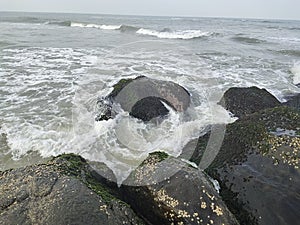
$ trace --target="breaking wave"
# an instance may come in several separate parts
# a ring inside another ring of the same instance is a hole
[[[90,28],[94,28],[106,30],[117,30],[121,28],[121,25],[103,25],[93,24],[89,24],[81,23],[71,22],[70,25],[71,27],[75,27]]]
[[[136,32],[137,34],[146,35],[152,36],[165,39],[191,39],[203,37],[207,37],[211,35],[213,34],[210,32],[204,32],[200,30],[190,30],[176,31],[172,31],[168,29],[166,30],[165,28],[163,31],[159,31],[141,28]]]
[[[294,65],[290,70],[293,75],[293,82],[295,85],[300,84],[300,62],[295,63]]]
[[[118,30],[122,32],[133,33],[135,33],[139,35],[151,36],[163,39],[191,39],[210,36],[214,33],[209,32],[205,32],[200,30],[186,30],[172,31],[171,29],[167,28],[164,29],[160,31],[149,29],[143,28],[127,25],[109,25],[91,24],[83,23],[71,22],[70,26],[73,27],[89,28],[93,28],[107,30]]]

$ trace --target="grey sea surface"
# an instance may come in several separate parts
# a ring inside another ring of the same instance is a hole
[[[300,92],[296,84],[300,82],[300,21],[177,17],[153,17],[106,15],[27,13],[0,12],[0,170],[39,162],[48,157],[70,152],[79,154],[90,160],[105,162],[115,173],[119,180],[123,180],[151,151],[162,150],[177,157],[187,143],[205,132],[208,125],[233,122],[234,118],[227,111],[217,104],[224,92],[231,87],[246,87],[254,85],[268,90],[283,102],[286,96]],[[112,85],[122,78],[132,78],[142,75],[152,78],[176,82],[185,87],[192,94],[192,105],[187,114],[173,112],[166,121],[155,127],[132,118],[122,110],[115,119],[99,122],[94,121],[96,99],[110,93]]]

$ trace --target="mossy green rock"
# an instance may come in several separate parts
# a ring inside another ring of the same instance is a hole
[[[224,94],[222,99],[220,103],[237,117],[242,117],[264,109],[276,107],[282,104],[272,95],[265,89],[261,89],[256,87],[241,88],[237,87],[234,87],[227,90]]]
[[[144,224],[135,214],[128,205],[110,194],[105,187],[94,178],[91,173],[91,169],[85,160],[79,156],[70,154],[57,157],[47,163],[38,165],[29,166],[22,168],[5,171],[0,173],[0,224],[12,225],[15,224],[46,224],[50,225],[67,224],[74,224],[78,225],[82,224],[101,224],[105,225],[109,224],[113,225],[118,224]]]
[[[117,83],[113,85],[113,91],[107,96],[110,98],[114,98],[120,93],[123,88],[127,86],[127,85],[133,81],[144,77],[145,76],[139,76],[133,79],[133,78],[122,79]]]
[[[209,179],[204,173],[179,159],[172,157],[168,157],[164,152],[155,152],[150,155],[130,176],[123,184],[121,188],[124,200],[132,206],[137,213],[151,224],[227,224],[234,225],[238,223],[219,196]]]
[[[299,111],[288,107],[282,106],[263,110],[244,117],[231,124],[227,125],[224,140],[218,154],[212,163],[206,170],[208,174],[219,181],[221,188],[221,196],[229,208],[235,215],[241,224],[261,224],[265,225],[270,224],[280,224],[284,225],[293,224],[298,220],[300,208],[300,173],[299,169],[300,147],[300,136],[297,134],[300,129],[300,115]],[[198,146],[197,152],[200,159],[205,149],[205,138],[200,138],[201,142]]]

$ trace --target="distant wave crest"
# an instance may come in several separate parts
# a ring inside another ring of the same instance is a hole
[[[106,30],[117,30],[121,28],[121,25],[103,25],[93,24],[89,24],[81,23],[71,22],[70,25],[71,27],[75,27],[90,28],[94,28]]]
[[[200,30],[190,30],[176,31],[172,31],[164,29],[163,31],[159,31],[141,28],[135,33],[139,34],[153,36],[160,38],[167,39],[191,39],[203,37],[207,37],[211,35],[213,34],[210,32],[204,32]]]
[[[133,33],[139,34],[140,35],[151,36],[164,39],[184,39],[184,40],[210,36],[214,33],[209,32],[205,32],[200,30],[190,30],[172,31],[171,29],[167,28],[164,29],[160,31],[149,29],[143,28],[127,25],[109,25],[89,24],[85,23],[71,22],[70,25],[71,27],[92,28],[107,30],[118,30],[122,32]]]

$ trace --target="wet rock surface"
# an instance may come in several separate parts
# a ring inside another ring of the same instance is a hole
[[[272,95],[265,89],[260,89],[256,87],[242,88],[234,87],[227,90],[224,94],[220,104],[231,112],[238,117],[242,117],[264,109],[276,107],[282,104]]]
[[[185,111],[189,106],[191,102],[190,95],[186,89],[179,85],[171,81],[167,81],[157,80],[141,76],[134,79],[121,79],[118,83],[113,86],[113,91],[106,97],[114,103],[120,104],[122,109],[130,113],[134,117],[138,118],[144,121],[148,121],[153,118],[160,117],[164,117],[168,111],[165,107],[161,102],[162,101],[168,105],[175,110],[179,112]],[[106,119],[105,115],[110,113],[104,113],[104,119]]]
[[[235,218],[228,209],[217,193],[209,179],[203,172],[178,159],[171,157],[167,157],[162,153],[151,153],[149,157],[144,161],[140,167],[136,169],[124,183],[121,188],[125,201],[130,204],[139,215],[151,224],[239,224]]]
[[[299,168],[300,150],[300,112],[297,104],[299,96],[292,97],[287,103],[281,104],[265,90],[254,88],[234,89],[238,96],[232,96],[232,89],[226,92],[223,99],[228,103],[228,108],[240,119],[226,126],[224,139],[215,157],[204,171],[197,168],[205,158],[204,152],[217,149],[209,149],[207,145],[214,130],[192,141],[178,159],[161,152],[150,153],[149,157],[118,187],[114,174],[104,163],[88,162],[79,156],[71,154],[58,156],[43,164],[0,172],[0,224],[112,224],[164,224],[224,224],[263,225],[274,224],[285,225],[297,223],[300,209],[300,172]],[[137,108],[147,108],[147,104],[154,106],[154,113],[146,117],[150,107],[144,114],[144,120],[157,116],[162,104],[160,97],[150,96],[148,101]],[[135,80],[145,79],[140,77],[130,81],[125,80],[111,93],[110,100],[115,100],[120,92]],[[173,103],[164,101],[176,110],[174,103],[179,102],[179,108],[184,106],[180,99],[173,99]],[[223,129],[223,125],[213,125],[214,129]],[[110,119],[113,114],[108,113],[106,119]],[[189,157],[193,164],[186,161]],[[111,109],[109,103],[105,109]],[[136,102],[143,101],[144,97]]]
[[[299,169],[300,147],[300,116],[299,111],[285,106],[282,106],[263,110],[244,117],[231,124],[227,125],[224,140],[218,154],[206,171],[210,176],[219,181],[221,189],[220,194],[231,212],[233,213],[241,224],[294,224],[299,215],[300,205],[300,173]],[[198,141],[197,157],[194,156],[195,161],[201,159],[208,138],[204,136]]]
[[[91,169],[81,157],[73,155],[65,155],[52,160],[45,164],[30,166],[23,168],[5,171],[0,173],[0,224],[4,224],[8,225],[13,224],[75,224],[144,224],[135,214],[128,205],[108,193],[104,187],[91,175]]]
[[[162,99],[155,97],[147,97],[140,100],[133,106],[131,110],[130,115],[136,118],[140,119],[144,121],[149,121],[154,118],[158,117],[162,117],[166,116],[169,112],[169,110],[164,106],[163,101]]]

